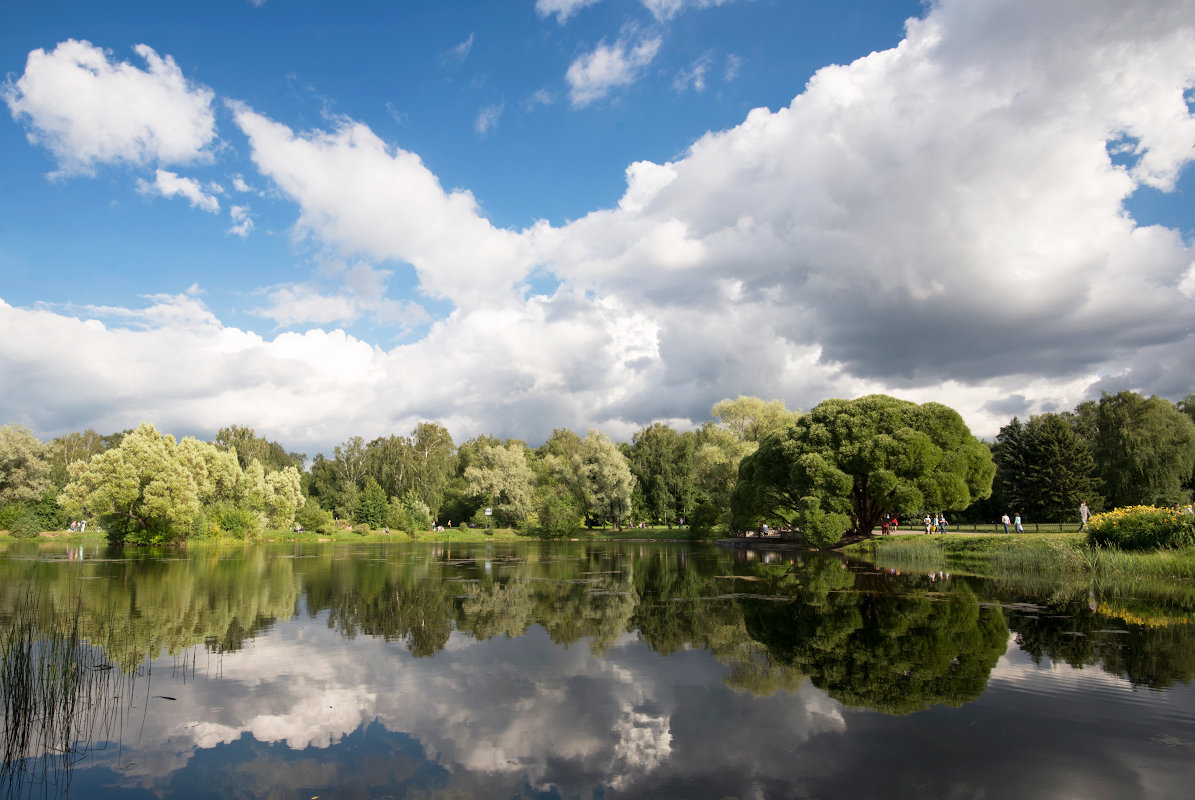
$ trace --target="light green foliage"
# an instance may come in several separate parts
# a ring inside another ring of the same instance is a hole
[[[62,489],[69,480],[69,465],[78,460],[86,461],[105,449],[104,440],[95,430],[90,428],[81,432],[74,432],[52,439],[48,446],[48,459],[51,465],[51,479],[56,490],[55,494]]]
[[[273,528],[284,528],[292,525],[298,508],[302,507],[305,501],[302,491],[301,476],[295,467],[289,466],[284,469],[266,474],[266,480],[268,495],[268,503],[266,511],[268,524]]]
[[[88,462],[76,462],[70,467],[71,479],[58,500],[75,515],[98,518],[113,542],[158,543],[172,540],[187,530],[200,509],[199,491],[194,478],[180,459],[174,436],[159,434],[153,425],[145,423],[123,438],[119,446],[96,455]]]
[[[434,519],[443,504],[447,484],[455,469],[456,449],[451,436],[445,427],[435,422],[419,422],[413,431],[410,439],[412,456],[412,488],[428,508]]]
[[[469,494],[493,509],[494,524],[503,527],[518,527],[532,510],[534,475],[528,463],[526,448],[520,443],[511,442],[507,444],[481,447],[472,455],[473,463],[464,470]]]
[[[268,474],[255,458],[243,473],[233,453],[191,438],[178,442],[171,435],[162,435],[148,422],[123,437],[117,446],[96,455],[88,462],[76,461],[70,467],[71,480],[64,488],[58,501],[74,515],[99,518],[111,541],[147,544],[174,541],[195,532],[222,532],[241,538],[257,534],[267,526],[288,527],[303,499],[299,474],[293,466]]]
[[[267,471],[279,471],[289,467],[301,468],[307,457],[301,453],[288,453],[280,444],[257,436],[253,428],[234,425],[222,429],[217,433],[215,444],[219,449],[233,452],[240,467],[245,470],[254,459],[261,462]]]
[[[764,401],[759,398],[748,396],[741,396],[735,400],[725,399],[716,403],[712,408],[711,413],[718,427],[726,431],[737,441],[758,444],[771,434],[776,433],[795,422],[800,417],[800,412],[787,409],[781,400]]]
[[[755,397],[741,396],[735,400],[725,399],[715,404],[711,410],[712,420],[705,423],[697,434],[697,441],[692,464],[693,485],[696,496],[713,504],[719,509],[722,520],[728,523],[731,494],[736,483],[740,464],[744,458],[754,453],[763,439],[798,420],[800,411],[787,409],[780,400],[764,401]]]
[[[353,486],[356,490],[362,487],[367,470],[366,448],[363,438],[359,436],[354,436],[334,448],[334,457],[333,462],[335,471],[340,480],[342,487]]]
[[[600,520],[614,523],[620,527],[631,512],[631,496],[635,480],[626,458],[606,435],[591,429],[581,444],[576,458],[579,464],[576,473],[581,477],[587,503],[587,511]]]
[[[1133,506],[1095,515],[1090,519],[1088,529],[1088,544],[1114,547],[1125,550],[1184,547],[1195,544],[1195,516],[1185,511],[1144,506]]]
[[[822,403],[787,428],[764,439],[756,453],[743,460],[732,502],[735,527],[750,528],[764,521],[783,521],[798,525],[807,543],[819,546],[834,543],[845,534],[870,535],[885,511],[905,516],[927,510],[963,508],[990,493],[994,467],[988,447],[974,437],[956,411],[937,403],[916,404],[880,394],[852,400],[830,400]]]
[[[20,425],[0,425],[0,506],[20,502],[37,500],[50,486],[50,465],[47,459],[47,449],[28,428]]]
[[[1195,422],[1170,402],[1156,396],[1148,398],[1128,391],[1101,397],[1095,417],[1097,426],[1092,443],[1099,476],[1103,482],[1108,504],[1112,506],[1163,504],[1189,501],[1191,494],[1188,484],[1195,469]]]

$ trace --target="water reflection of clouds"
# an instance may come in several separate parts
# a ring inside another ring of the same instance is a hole
[[[1036,664],[1014,645],[999,661],[984,696],[958,710],[939,706],[920,712],[914,729],[904,719],[846,707],[806,684],[799,693],[756,698],[724,686],[725,667],[705,650],[689,650],[662,657],[632,635],[623,635],[598,658],[583,641],[561,648],[538,626],[517,639],[497,638],[481,641],[457,633],[435,658],[414,658],[399,644],[365,636],[346,641],[319,617],[279,625],[246,648],[182,681],[171,679],[167,691],[157,669],[135,750],[124,753],[117,784],[162,793],[208,768],[240,774],[244,787],[259,786],[284,794],[315,787],[345,795],[347,785],[368,796],[411,784],[464,795],[515,795],[530,790],[569,796],[668,796],[1105,797],[1188,797],[1188,787],[1175,767],[1175,750],[1194,739],[1195,694],[1186,684],[1167,694],[1136,689],[1097,668],[1075,669],[1063,664]],[[1099,740],[1099,731],[1116,729],[1115,747]],[[112,752],[95,761],[117,769]],[[151,699],[160,692],[178,697],[174,703]]]
[[[121,785],[161,788],[202,751],[242,748],[246,739],[307,751],[309,757],[337,760],[346,739],[355,738],[374,721],[391,733],[406,733],[420,743],[426,762],[446,768],[454,785],[482,787],[503,774],[508,785],[587,796],[605,785],[611,791],[628,790],[642,782],[664,782],[709,771],[741,775],[754,769],[773,770],[794,744],[820,732],[843,730],[843,720],[835,703],[816,690],[758,701],[723,686],[724,667],[702,650],[661,657],[632,636],[623,636],[599,659],[582,643],[560,648],[538,627],[516,640],[497,638],[480,642],[454,633],[450,646],[433,658],[412,658],[400,645],[362,636],[347,643],[317,620],[279,626],[243,651],[224,655],[217,672],[170,687],[177,702],[149,706],[134,758],[121,765]],[[731,781],[726,790],[741,794],[746,787]],[[743,758],[742,745],[753,754],[746,762]],[[727,750],[723,736],[737,743]]]

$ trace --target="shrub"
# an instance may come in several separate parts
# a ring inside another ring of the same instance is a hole
[[[570,494],[559,492],[549,489],[539,499],[535,513],[536,519],[531,529],[539,535],[548,538],[561,538],[570,535],[578,525],[581,515],[576,503]]]
[[[428,507],[413,490],[407,490],[402,499],[402,506],[405,513],[405,521],[403,525],[403,531],[414,537],[418,532],[430,530],[432,523],[432,518]]]
[[[192,521],[189,539],[206,539],[217,535],[218,530],[204,511],[200,510]]]
[[[307,531],[314,531],[324,533],[331,529],[334,522],[333,513],[319,506],[317,501],[308,497],[303,506],[298,510],[295,520],[297,524]]]
[[[690,517],[690,524],[693,532],[698,535],[703,536],[711,534],[718,522],[720,515],[719,507],[707,500],[696,507]]]
[[[10,523],[9,528],[10,535],[15,538],[26,539],[35,538],[40,535],[43,528],[43,520],[38,515],[31,513],[27,513]]]
[[[0,507],[0,530],[11,530],[14,523],[20,518],[29,513],[29,509],[22,503],[14,503]]]
[[[220,536],[237,539],[250,539],[255,537],[265,529],[265,520],[261,514],[230,503],[216,503],[209,512],[210,519]]]
[[[369,534],[371,530],[369,524],[362,522],[353,525],[352,528],[353,532],[363,536]]]
[[[1181,547],[1195,544],[1195,516],[1183,512],[1149,506],[1132,506],[1117,509],[1091,517],[1088,524],[1088,543],[1094,546],[1110,546],[1125,550],[1167,548]]]

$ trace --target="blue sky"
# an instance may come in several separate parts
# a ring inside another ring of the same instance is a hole
[[[618,439],[657,419],[683,427],[701,423],[715,400],[750,393],[807,409],[826,397],[882,392],[955,405],[978,434],[989,436],[1012,415],[1067,408],[1102,391],[1129,388],[1179,399],[1195,389],[1193,223],[1195,5],[1177,0],[1151,3],[1147,12],[1081,0],[808,3],[776,0],[531,0],[341,4],[269,1],[196,4],[10,2],[0,34],[7,116],[0,124],[0,375],[6,385],[0,415],[46,437],[91,426],[105,432],[149,420],[177,433],[209,437],[223,424],[247,424],[295,449],[324,450],[348,436],[404,433],[422,418],[445,422],[458,440],[483,432],[541,441],[556,427],[597,428]]]

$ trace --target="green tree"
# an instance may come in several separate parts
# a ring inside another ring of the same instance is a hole
[[[1031,417],[1026,429],[1029,448],[1028,456],[1029,512],[1038,517],[1061,522],[1075,517],[1080,502],[1093,500],[1098,492],[1098,481],[1094,476],[1095,464],[1090,451],[1064,415],[1049,413]]]
[[[739,467],[743,459],[757,450],[760,442],[769,435],[779,431],[799,418],[801,412],[787,409],[780,400],[764,401],[755,397],[741,396],[735,400],[723,399],[711,408],[711,420],[706,422],[697,433],[692,465],[692,474],[695,497],[698,501],[707,501],[716,507],[723,522],[729,523],[731,495],[737,482]]]
[[[390,497],[400,497],[411,485],[412,463],[414,454],[409,440],[402,436],[391,435],[374,439],[366,446],[366,467],[368,474],[372,476]]]
[[[60,491],[69,480],[69,465],[78,460],[86,461],[105,449],[104,440],[95,430],[90,428],[81,432],[74,432],[55,438],[49,443],[48,456],[51,466],[51,479],[56,489]]]
[[[60,504],[81,515],[98,517],[110,541],[117,543],[127,541],[146,544],[166,542],[185,535],[191,522],[200,510],[199,488],[194,477],[179,457],[178,445],[173,436],[160,434],[152,424],[145,423],[122,438],[120,445],[97,455],[88,462],[76,461],[71,466],[71,479],[60,497]]]
[[[385,526],[388,509],[388,504],[385,492],[373,477],[368,477],[365,486],[360,493],[355,511],[354,521],[367,524],[371,529],[377,529]]]
[[[1094,502],[1099,484],[1094,474],[1095,465],[1089,448],[1076,432],[1069,415],[1048,413],[1031,417],[1027,425],[1015,418],[1000,430],[993,448],[993,456],[996,466],[994,488],[1004,504],[1005,510],[1016,510],[1032,518],[1062,521],[1073,517],[1080,501]]]
[[[1195,466],[1195,423],[1172,403],[1156,396],[1146,398],[1134,392],[1123,391],[1114,395],[1103,395],[1098,405],[1094,446],[1096,469],[1103,484],[1108,503],[1113,506],[1168,504],[1188,501],[1191,495],[1188,485]]]
[[[47,447],[25,426],[11,424],[0,427],[0,506],[21,502],[35,501],[51,486],[50,475],[50,464],[47,460]]]
[[[241,469],[246,469],[252,460],[256,459],[261,462],[266,471],[279,471],[291,466],[301,469],[307,459],[304,453],[288,453],[282,445],[262,437],[258,437],[252,427],[232,425],[219,430],[215,440],[216,447],[235,452]]]
[[[642,492],[643,511],[653,519],[671,523],[676,517],[690,514],[693,494],[693,463],[697,439],[693,434],[683,435],[664,423],[654,423],[634,433],[626,458],[636,481],[636,489]]]
[[[481,447],[472,455],[473,461],[466,469],[465,477],[470,495],[492,508],[495,525],[518,527],[532,510],[534,475],[527,461],[525,446],[512,442],[504,445]]]
[[[1022,509],[1029,512],[1027,501],[1030,490],[1029,466],[1030,448],[1025,424],[1015,416],[1010,422],[1001,428],[992,447],[992,455],[996,468],[993,489],[1005,505],[1004,510],[1013,509]]]
[[[736,526],[747,528],[769,518],[796,524],[809,544],[828,545],[848,534],[870,536],[885,511],[906,515],[920,511],[964,508],[977,498],[990,494],[994,468],[988,447],[972,435],[958,412],[938,403],[917,404],[882,395],[872,395],[853,400],[827,400],[783,430],[764,439],[756,453],[743,460],[731,504]]]
[[[447,484],[454,472],[456,451],[451,435],[444,426],[433,422],[419,422],[411,433],[410,446],[412,457],[412,469],[413,488],[430,510],[432,517],[436,518],[444,501]]]
[[[717,426],[729,432],[737,441],[758,444],[771,434],[778,432],[796,421],[801,412],[787,409],[782,401],[778,400],[765,401],[757,397],[741,396],[735,400],[725,399],[718,402],[712,407],[711,413],[716,422]]]
[[[592,428],[581,444],[576,459],[576,474],[580,477],[584,492],[587,512],[601,522],[611,522],[621,529],[623,521],[631,514],[631,497],[635,479],[624,456],[608,437]]]

